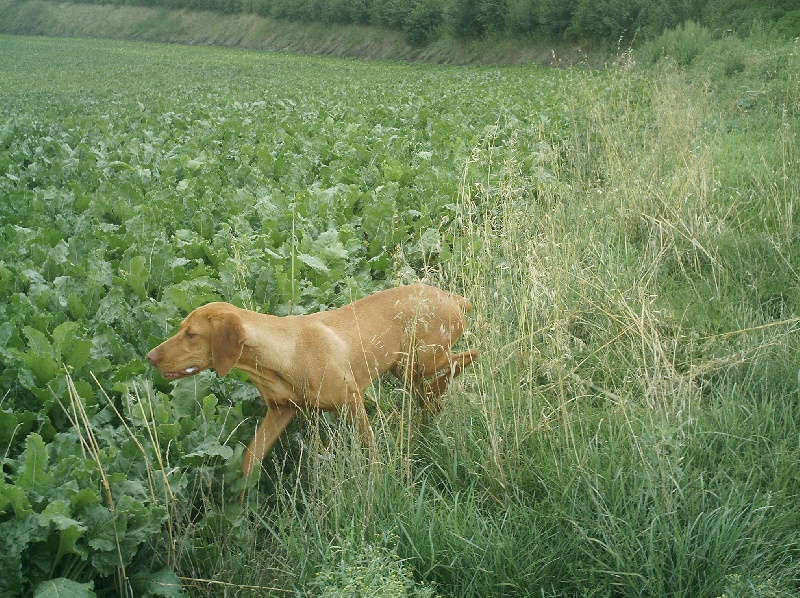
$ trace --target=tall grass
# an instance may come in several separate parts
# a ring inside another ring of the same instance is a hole
[[[557,593],[719,596],[735,575],[762,580],[779,595],[791,595],[796,587],[797,534],[788,526],[799,488],[783,481],[793,467],[781,462],[779,447],[788,441],[796,461],[797,393],[793,373],[798,319],[785,303],[796,306],[797,275],[794,252],[786,243],[797,190],[797,175],[782,176],[781,186],[761,183],[761,164],[775,158],[766,155],[750,166],[762,222],[746,232],[741,225],[751,207],[730,201],[730,180],[720,179],[728,139],[712,122],[720,118],[707,80],[689,81],[686,73],[666,65],[649,77],[629,63],[620,67],[615,84],[598,96],[593,88],[576,98],[573,136],[554,140],[543,127],[528,131],[541,148],[534,169],[526,168],[524,155],[506,149],[521,133],[514,130],[477,148],[466,175],[462,200],[464,240],[454,278],[467,289],[483,318],[475,325],[485,357],[475,375],[480,444],[466,438],[465,448],[484,445],[483,455],[472,449],[475,481],[490,497],[511,495],[551,524],[538,539],[542,565],[561,558],[562,573],[549,579],[572,579],[576,586],[553,589]],[[798,165],[782,112],[779,135],[771,141],[782,175]],[[754,257],[762,252],[777,267],[766,277]],[[777,312],[763,295],[773,285],[781,287]],[[548,579],[541,570],[528,581]],[[764,445],[766,453],[742,447]],[[764,469],[762,458],[776,465]]]
[[[758,69],[687,71],[665,61],[644,72],[626,55],[611,80],[565,70],[565,86],[579,76],[567,135],[539,121],[526,127],[501,121],[473,151],[459,192],[459,239],[453,263],[429,274],[432,281],[461,290],[475,305],[464,344],[480,349],[482,358],[454,383],[441,416],[427,421],[415,408],[408,389],[374,385],[372,415],[379,442],[379,467],[372,466],[356,435],[325,415],[313,416],[296,425],[263,465],[261,491],[251,493],[245,506],[214,503],[212,487],[196,501],[210,503],[203,518],[184,508],[169,539],[185,583],[197,595],[253,595],[295,593],[329,596],[792,596],[800,585],[800,411],[797,381],[798,278],[795,209],[800,184],[796,141],[798,86],[789,76],[758,112],[730,117],[739,77],[760,77]],[[753,129],[757,145],[744,147],[737,126]],[[748,66],[764,59],[743,48]],[[796,68],[797,56],[783,56]]]

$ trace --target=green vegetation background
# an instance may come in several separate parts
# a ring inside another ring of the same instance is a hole
[[[800,421],[798,379],[798,240],[800,76],[797,41],[763,20],[743,35],[687,22],[614,56],[606,69],[399,64],[109,41],[0,36],[0,447],[0,594],[15,595],[622,596],[797,596],[800,586]],[[142,356],[198,304],[218,298],[278,314],[326,309],[387,286],[418,279],[459,290],[475,304],[465,342],[483,355],[448,394],[443,415],[426,421],[405,389],[376,383],[369,412],[379,438],[382,468],[370,468],[357,436],[334,418],[312,415],[296,423],[265,463],[259,480],[247,485],[237,475],[242,452],[264,408],[245,379],[209,373],[170,385],[145,366]],[[41,34],[84,6],[5,2],[3,27],[15,27],[38,13]],[[95,24],[147,14],[150,24],[177,14],[151,9],[89,7]]]
[[[445,36],[470,39],[490,36],[496,39],[508,36],[525,39],[548,37],[588,38],[617,44],[622,38],[627,46],[633,39],[651,37],[691,20],[712,30],[747,32],[755,20],[773,24],[785,35],[796,35],[800,21],[800,0],[665,0],[657,3],[647,0],[467,0],[134,0],[108,1],[98,0],[84,4],[153,7],[170,10],[183,9],[231,14],[250,14],[290,22],[342,25],[374,26],[399,32],[407,43],[416,46],[425,46]]]
[[[603,67],[619,52],[689,22],[700,25],[716,36],[731,34],[746,35],[755,27],[764,27],[779,38],[790,39],[800,35],[800,0],[709,0],[669,0],[655,3],[648,0],[484,0],[477,2],[458,0],[392,0],[388,2],[367,0],[242,0],[134,0],[122,2],[57,3],[44,0],[0,0],[0,33],[134,39],[174,43],[231,46],[305,53],[457,64],[537,62],[557,66],[580,63]]]

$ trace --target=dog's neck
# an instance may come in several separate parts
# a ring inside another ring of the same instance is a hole
[[[290,402],[295,402],[297,381],[293,380],[291,376],[296,341],[293,327],[285,325],[284,318],[262,314],[253,314],[269,320],[270,326],[256,325],[248,319],[244,321],[246,340],[240,357],[235,367],[246,373],[266,402],[279,404]]]

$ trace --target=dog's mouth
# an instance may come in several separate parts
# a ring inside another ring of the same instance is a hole
[[[162,372],[163,378],[167,380],[175,380],[186,377],[194,375],[200,372],[202,368],[195,366],[178,371],[174,372]]]

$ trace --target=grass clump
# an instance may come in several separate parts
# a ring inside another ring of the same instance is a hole
[[[744,172],[730,170],[730,136],[719,126],[721,93],[710,90],[704,76],[667,66],[646,74],[630,65],[618,69],[616,81],[600,93],[588,86],[578,99],[572,137],[554,138],[545,127],[504,132],[476,149],[465,179],[462,201],[464,236],[456,278],[476,304],[485,358],[478,367],[471,419],[439,424],[471,429],[459,447],[468,473],[450,476],[458,489],[467,478],[489,498],[510,495],[539,514],[540,541],[551,542],[546,554],[560,555],[571,579],[588,579],[598,595],[720,595],[733,572],[760,576],[789,596],[799,573],[791,566],[799,539],[786,524],[795,517],[784,505],[797,503],[798,489],[788,464],[764,466],[788,447],[797,429],[794,365],[798,283],[792,225],[797,179],[794,173],[769,190],[761,167],[766,160],[777,173],[796,168],[797,156],[778,134]],[[527,134],[540,148],[534,169],[527,166],[523,152],[506,151]],[[784,130],[785,114],[771,114],[772,125]],[[743,446],[770,446],[765,454]],[[450,463],[451,454],[430,459]],[[796,83],[780,91],[794,95]],[[750,201],[730,197],[733,190]]]

